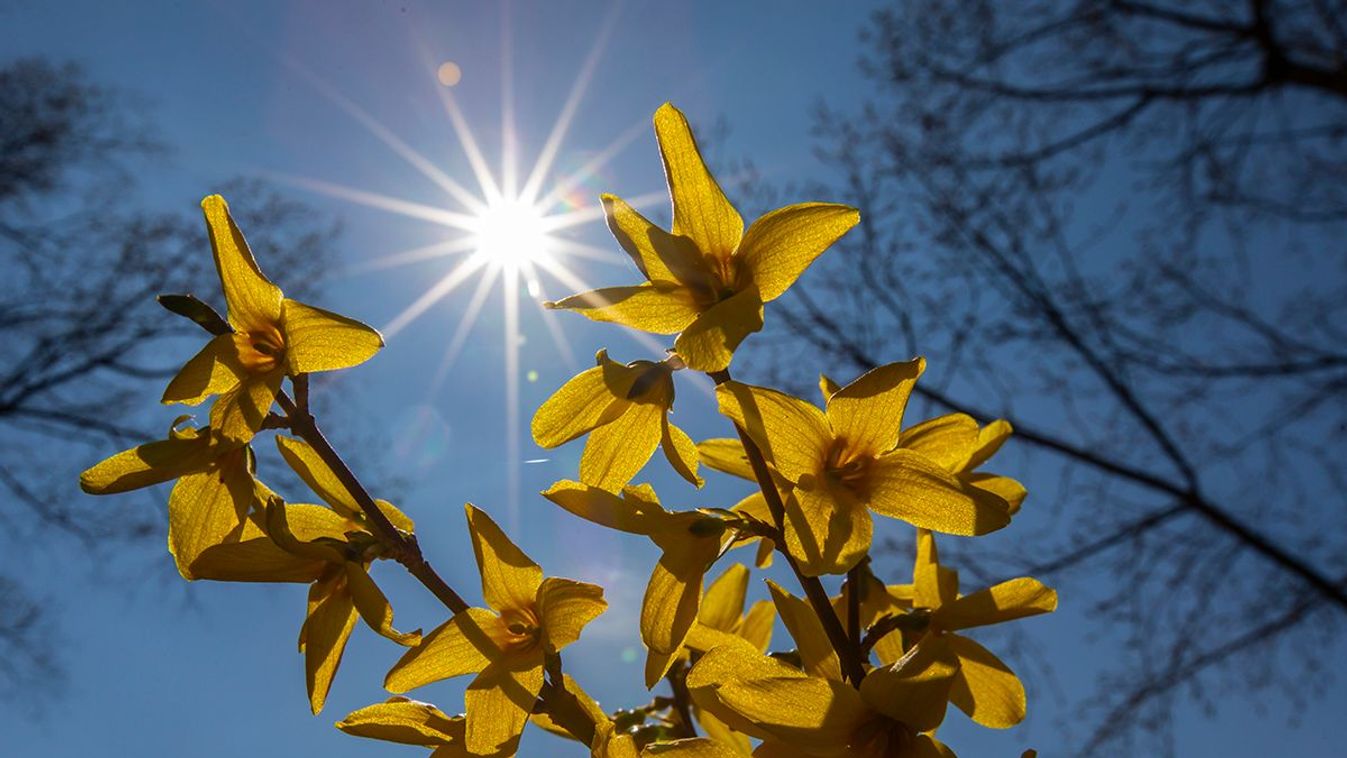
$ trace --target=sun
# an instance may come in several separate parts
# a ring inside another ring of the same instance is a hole
[[[549,253],[555,242],[550,234],[543,209],[516,198],[498,200],[489,204],[467,223],[475,255],[484,264],[517,271],[551,260]]]

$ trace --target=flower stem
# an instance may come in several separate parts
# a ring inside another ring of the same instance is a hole
[[[795,558],[788,551],[785,544],[784,505],[762,452],[743,427],[736,423],[735,428],[768,506],[780,539],[776,541],[776,549],[780,552],[795,575],[839,658],[845,677],[858,688],[865,675],[859,646],[854,644],[843,627],[819,579],[804,574]],[[727,369],[708,374],[718,386],[732,380]]]

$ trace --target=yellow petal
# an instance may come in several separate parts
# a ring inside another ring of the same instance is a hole
[[[770,302],[785,292],[817,257],[859,221],[859,212],[848,206],[824,203],[802,203],[775,210],[755,220],[744,236],[738,254],[749,268],[765,302]]]
[[[275,438],[277,446],[282,457],[290,467],[313,492],[334,509],[346,517],[354,518],[361,512],[359,507],[349,492],[315,450],[301,439],[278,434]]]
[[[727,381],[716,389],[720,412],[743,428],[773,466],[790,481],[795,482],[806,476],[817,476],[825,463],[832,438],[823,412],[805,401],[771,389]]]
[[[639,750],[632,735],[623,733],[616,733],[613,723],[599,723],[590,752],[591,758],[640,758]]]
[[[977,723],[990,728],[1010,728],[1021,722],[1026,715],[1027,701],[1023,686],[1014,673],[995,656],[973,640],[957,635],[949,635],[949,643],[958,656],[959,667],[950,696],[951,701]]]
[[[648,283],[640,285],[598,289],[570,296],[559,301],[546,303],[547,308],[573,310],[595,321],[618,323],[632,328],[657,334],[673,334],[681,331],[695,320],[702,310],[685,287]]]
[[[844,573],[857,564],[869,549],[872,541],[873,521],[867,508],[846,488],[821,484],[812,489],[795,488],[785,502],[786,529],[785,537],[788,550],[800,563],[801,571],[810,576]]]
[[[992,493],[1000,497],[1008,503],[1009,513],[1013,516],[1018,512],[1027,496],[1027,491],[1022,483],[1012,478],[990,474],[975,473],[963,474],[960,478],[975,487]]]
[[[870,455],[878,455],[892,450],[898,443],[901,423],[910,394],[925,367],[925,360],[919,357],[910,361],[887,364],[871,370],[831,395],[827,403],[827,419],[835,436],[845,439],[849,450]]]
[[[752,756],[752,743],[747,736],[735,731],[718,718],[706,710],[694,707],[693,712],[694,717],[708,737],[733,751],[730,755],[739,756]]]
[[[718,695],[726,707],[757,725],[771,736],[794,745],[806,752],[834,753],[843,746],[849,745],[859,728],[873,717],[873,713],[862,701],[856,690],[846,683],[813,677],[801,678],[778,678],[731,682],[719,688]]]
[[[643,672],[643,679],[647,689],[651,689],[662,679],[666,676],[675,661],[681,660],[684,656],[681,649],[671,653],[663,653],[651,648],[647,648],[647,654]],[[694,621],[693,628],[697,627]]]
[[[916,607],[931,609],[941,609],[945,604],[954,602],[958,592],[957,572],[939,565],[938,558],[938,551],[933,534],[928,529],[918,529],[916,544],[917,553],[913,573],[913,602]]]
[[[642,535],[649,535],[661,525],[667,515],[655,499],[652,489],[645,498],[639,495],[649,487],[626,487],[622,496],[574,481],[563,480],[555,483],[541,495],[576,516],[612,529]]]
[[[277,498],[266,502],[266,533],[282,549],[295,555],[312,560],[319,560],[338,566],[344,563],[346,556],[341,546],[346,541],[344,532],[347,522],[336,513],[324,507],[313,505],[294,505],[286,504]],[[291,522],[292,517],[294,521],[293,529]]]
[[[903,520],[917,527],[962,536],[974,536],[996,531],[1010,523],[1009,505],[997,495],[960,481],[935,462],[911,450],[899,449],[875,459],[869,472],[870,490],[869,507],[882,515]]]
[[[718,689],[729,682],[785,677],[802,678],[806,676],[803,672],[775,658],[763,655],[746,642],[734,642],[731,636],[731,642],[708,650],[688,672],[686,682],[696,706],[712,714],[735,731],[761,739],[768,737],[768,733],[726,706],[719,698]]]
[[[224,199],[217,194],[204,198],[201,204],[208,227],[212,249],[228,307],[228,320],[236,330],[245,332],[274,325],[280,322],[282,292],[262,274],[241,232],[234,222]]]
[[[210,425],[226,438],[235,442],[242,443],[250,441],[261,426],[272,406],[285,374],[280,367],[263,374],[251,374],[231,390],[219,396],[213,405],[210,416]]]
[[[482,671],[493,657],[501,657],[500,647],[493,639],[504,637],[504,630],[498,617],[486,609],[469,608],[456,615],[424,637],[418,646],[406,652],[387,674],[384,685],[389,691],[400,693],[443,679]]]
[[[942,416],[920,423],[902,432],[898,446],[921,453],[951,472],[958,472],[962,470],[977,446],[979,430],[976,421],[966,414],[956,413]]]
[[[611,727],[612,723],[607,714],[578,684],[569,674],[563,674],[563,692],[559,692],[554,688],[549,695],[549,703],[555,707],[563,710],[569,716],[582,718],[593,724],[596,729],[596,742],[600,731],[605,726]],[[547,710],[534,711],[530,716],[530,722],[556,736],[571,740],[578,739],[558,723],[551,707]]]
[[[873,669],[861,683],[860,694],[868,706],[892,718],[907,724],[919,731],[934,730],[943,720],[953,679],[958,669],[958,660],[944,638],[931,636],[926,638],[904,657],[893,664]]]
[[[413,533],[415,529],[414,522],[392,503],[381,499],[376,499],[374,503],[394,527],[408,533]]]
[[[738,635],[761,652],[765,652],[770,644],[775,618],[775,605],[770,601],[762,600],[754,603],[745,615],[737,628]]]
[[[348,591],[361,618],[377,633],[401,645],[414,646],[421,642],[420,630],[406,633],[399,632],[393,626],[393,611],[389,602],[384,594],[369,576],[365,567],[354,562],[346,562],[345,567]]]
[[[540,655],[536,661],[507,657],[488,665],[469,686],[464,696],[467,714],[466,745],[471,754],[485,756],[514,756],[521,733],[543,684],[543,667]]]
[[[708,738],[700,737],[653,743],[642,750],[641,758],[649,756],[670,756],[674,758],[740,758],[746,754],[729,745]]]
[[[248,521],[245,525],[244,534],[238,540],[210,546],[201,552],[191,564],[189,571],[195,579],[240,582],[283,582],[310,583],[316,581],[328,566],[328,562],[297,556],[282,549]]]
[[[338,668],[357,616],[350,596],[345,592],[333,589],[325,582],[314,584],[310,594],[310,604],[313,608],[304,624],[302,632],[302,647],[305,657],[306,680],[312,712],[316,715],[322,710],[333,678]]]
[[[953,751],[930,734],[916,734],[910,749],[910,758],[957,758]]]
[[[841,389],[841,385],[836,382],[826,375],[820,373],[819,384],[820,394],[825,405],[832,395]]]
[[[704,481],[698,474],[698,453],[697,446],[683,430],[668,421],[667,414],[663,414],[663,435],[660,444],[669,463],[681,477],[698,488],[703,487]]]
[[[534,441],[541,447],[550,448],[563,444],[589,432],[601,424],[609,422],[625,411],[630,404],[627,398],[639,373],[608,358],[605,350],[596,355],[598,365],[571,378],[539,407],[531,422],[531,430]]]
[[[224,393],[236,386],[246,374],[239,360],[233,334],[222,334],[215,337],[179,370],[163,393],[161,402],[197,405],[209,396]]]
[[[714,438],[697,443],[697,452],[702,463],[718,471],[752,481],[757,481],[748,460],[741,441],[736,438]]]
[[[644,596],[640,621],[641,636],[646,645],[656,652],[668,655],[676,653],[681,646],[692,624],[696,620],[701,598],[701,583],[707,564],[696,561],[692,551],[676,551],[664,554],[654,568]],[[654,684],[647,681],[648,688]]]
[[[749,569],[740,563],[733,563],[707,587],[698,616],[699,624],[722,631],[732,631],[742,615],[749,578]]]
[[[965,470],[970,471],[980,466],[993,456],[1009,438],[1013,431],[1011,424],[1003,419],[998,419],[986,425],[980,430],[977,449],[970,459]]]
[[[286,298],[282,307],[283,330],[286,341],[286,358],[289,374],[311,373],[349,368],[365,362],[384,346],[383,338],[377,330],[359,321]]]
[[[393,698],[386,702],[367,706],[352,712],[336,724],[337,728],[350,735],[404,744],[419,745],[429,747],[464,741],[465,723],[462,716],[450,717],[431,704],[403,698]]]
[[[156,441],[123,451],[106,459],[84,471],[80,478],[81,490],[94,495],[120,493],[153,485],[206,468],[229,447],[212,447],[208,433],[197,436],[188,436]]]
[[[685,328],[675,341],[675,351],[690,369],[706,372],[722,371],[730,365],[734,351],[748,335],[760,330],[763,325],[763,303],[756,288],[749,287],[716,304],[701,314]]]
[[[725,258],[734,252],[742,237],[743,221],[705,166],[686,118],[671,103],[665,103],[655,112],[654,123],[674,208],[673,233],[691,238],[703,253]]]
[[[650,282],[685,285],[705,288],[711,286],[710,273],[696,244],[688,238],[674,235],[656,226],[620,198],[605,193],[601,197],[608,227],[621,246],[629,255]]]
[[[208,470],[184,475],[174,487],[169,497],[169,548],[181,575],[188,580],[195,578],[190,567],[204,550],[223,541],[245,521],[254,501],[254,481],[248,469],[245,452],[240,449],[230,454]]]
[[[619,417],[591,432],[585,446],[580,463],[580,480],[586,483],[612,492],[620,490],[643,468],[659,445],[663,434],[664,408],[654,404],[632,402]]]
[[[1056,592],[1036,579],[1027,577],[1013,579],[962,597],[940,608],[936,616],[942,629],[956,630],[998,623],[1056,611],[1058,601]]]
[[[549,651],[556,652],[579,639],[582,630],[587,624],[606,610],[607,604],[603,598],[603,587],[562,578],[550,577],[544,579],[537,592],[536,604],[542,627],[542,634]]]
[[[498,612],[514,609],[532,609],[543,576],[541,568],[507,537],[495,522],[485,512],[468,503],[465,507],[476,559],[482,579],[483,595],[488,605]]]
[[[792,595],[768,579],[768,586],[778,614],[795,642],[805,671],[811,675],[835,681],[842,681],[839,659],[818,617],[809,603]]]

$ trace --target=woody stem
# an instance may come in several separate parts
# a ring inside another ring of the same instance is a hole
[[[796,577],[839,658],[846,678],[855,686],[859,687],[864,673],[859,647],[852,642],[834,610],[826,592],[818,578],[804,574],[795,558],[787,550],[784,538],[785,528],[784,524],[785,512],[784,504],[762,452],[743,427],[736,423],[735,428],[767,504],[777,532],[781,539],[776,540],[776,548],[782,555]],[[732,380],[727,369],[708,373],[718,386]]]

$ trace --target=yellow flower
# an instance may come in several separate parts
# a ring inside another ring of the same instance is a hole
[[[743,564],[733,563],[708,586],[703,596],[696,621],[686,640],[687,647],[701,653],[726,642],[726,637],[735,637],[744,640],[761,652],[765,652],[770,643],[775,614],[771,602],[764,600],[755,602],[745,614],[744,608],[750,572]]]
[[[459,613],[425,637],[421,644],[404,655],[387,674],[385,686],[397,694],[445,678],[476,673],[465,694],[466,718],[465,746],[472,755],[514,755],[521,732],[543,684],[545,654],[554,654],[578,638],[584,626],[606,609],[602,587],[554,577],[544,579],[540,567],[526,556],[485,513],[469,504],[466,509],[476,559],[482,578],[483,595],[490,609],[471,608]]]
[[[337,728],[348,734],[402,744],[416,745],[434,748],[429,758],[465,758],[469,755],[465,746],[465,720],[463,716],[450,717],[431,704],[395,696],[387,701],[358,709],[336,724]]]
[[[539,446],[550,449],[589,433],[580,464],[580,480],[588,484],[615,492],[628,483],[652,456],[656,447],[661,447],[673,468],[684,478],[698,487],[702,485],[695,446],[689,436],[667,419],[674,402],[673,367],[667,362],[637,361],[624,365],[609,359],[605,350],[596,354],[596,366],[570,379],[539,408],[532,421],[532,436]]]
[[[981,535],[1008,525],[1011,511],[1005,498],[955,477],[939,462],[918,451],[899,446],[901,420],[911,390],[925,367],[921,358],[909,362],[888,364],[870,371],[828,396],[825,412],[807,402],[774,390],[729,381],[717,388],[720,411],[745,429],[779,474],[793,486],[786,503],[786,545],[808,575],[846,572],[869,550],[873,527],[870,510],[921,527],[959,535]]]
[[[1013,478],[973,471],[992,457],[1012,434],[1012,428],[1009,422],[999,419],[979,428],[976,421],[965,414],[955,413],[935,418],[912,427],[902,433],[899,443],[900,447],[917,451],[938,462],[965,484],[995,493],[1007,501],[1012,515],[1018,512],[1027,494],[1024,486]]]
[[[281,290],[263,275],[221,196],[213,194],[202,201],[216,264],[228,308],[227,314],[233,333],[216,336],[178,372],[164,392],[162,402],[196,405],[213,395],[221,395],[211,410],[211,426],[229,439],[246,443],[260,428],[278,392],[283,377],[346,368],[363,363],[383,346],[382,338],[375,329],[354,320],[283,297]]]
[[[931,734],[942,723],[955,666],[951,655],[937,646],[915,651],[895,664],[870,670],[858,690],[830,673],[806,673],[774,658],[759,655],[746,645],[721,645],[703,656],[688,674],[687,684],[695,702],[739,732],[763,740],[757,754],[793,758],[800,756],[887,758],[953,758],[953,753]]]
[[[929,625],[925,634],[916,644],[917,649],[933,644],[951,650],[958,660],[958,671],[954,676],[950,700],[977,723],[991,728],[1008,728],[1022,721],[1026,712],[1026,699],[1023,686],[1014,673],[994,655],[976,642],[955,632],[969,628],[988,625],[1055,611],[1057,604],[1057,593],[1034,578],[1023,577],[1007,581],[969,595],[959,596],[957,571],[939,565],[933,534],[919,529],[913,582],[914,608],[929,610]]]
[[[177,479],[169,498],[168,546],[180,574],[188,581],[197,578],[192,565],[204,550],[224,541],[244,523],[255,504],[263,503],[270,492],[253,478],[253,454],[247,446],[223,439],[210,428],[179,427],[188,417],[176,419],[167,439],[143,444],[110,457],[81,473],[81,488],[88,493],[98,495],[120,493]]]
[[[612,529],[647,536],[663,551],[653,570],[643,600],[640,622],[641,637],[648,649],[645,676],[646,687],[651,688],[663,677],[679,654],[690,630],[697,619],[701,603],[703,577],[721,553],[727,529],[725,522],[716,515],[699,511],[668,511],[661,506],[655,493],[648,485],[628,486],[618,495],[580,483],[562,480],[541,494],[548,499],[577,516]]]
[[[744,233],[742,220],[704,164],[685,116],[668,102],[656,111],[654,122],[673,205],[673,227],[670,233],[651,223],[617,196],[603,195],[609,228],[648,281],[639,285],[600,289],[571,296],[548,306],[576,310],[594,320],[615,322],[656,334],[681,333],[674,344],[677,353],[691,369],[714,372],[728,367],[734,350],[747,335],[761,329],[763,304],[780,296],[822,252],[858,222],[860,216],[854,208],[821,202],[786,206],[762,216]]]
[[[303,440],[277,436],[277,443],[285,460],[327,505],[286,504],[273,496],[267,506],[265,523],[259,526],[250,519],[221,543],[205,549],[191,566],[197,578],[226,581],[310,583],[306,619],[300,633],[300,650],[305,654],[306,682],[312,712],[318,714],[322,709],[357,616],[380,635],[408,647],[419,643],[420,632],[401,633],[393,627],[392,606],[367,572],[372,561],[381,556],[384,546],[367,527],[364,516],[331,470]],[[411,533],[414,524],[399,510],[387,501],[376,501],[384,513],[397,528]]]

